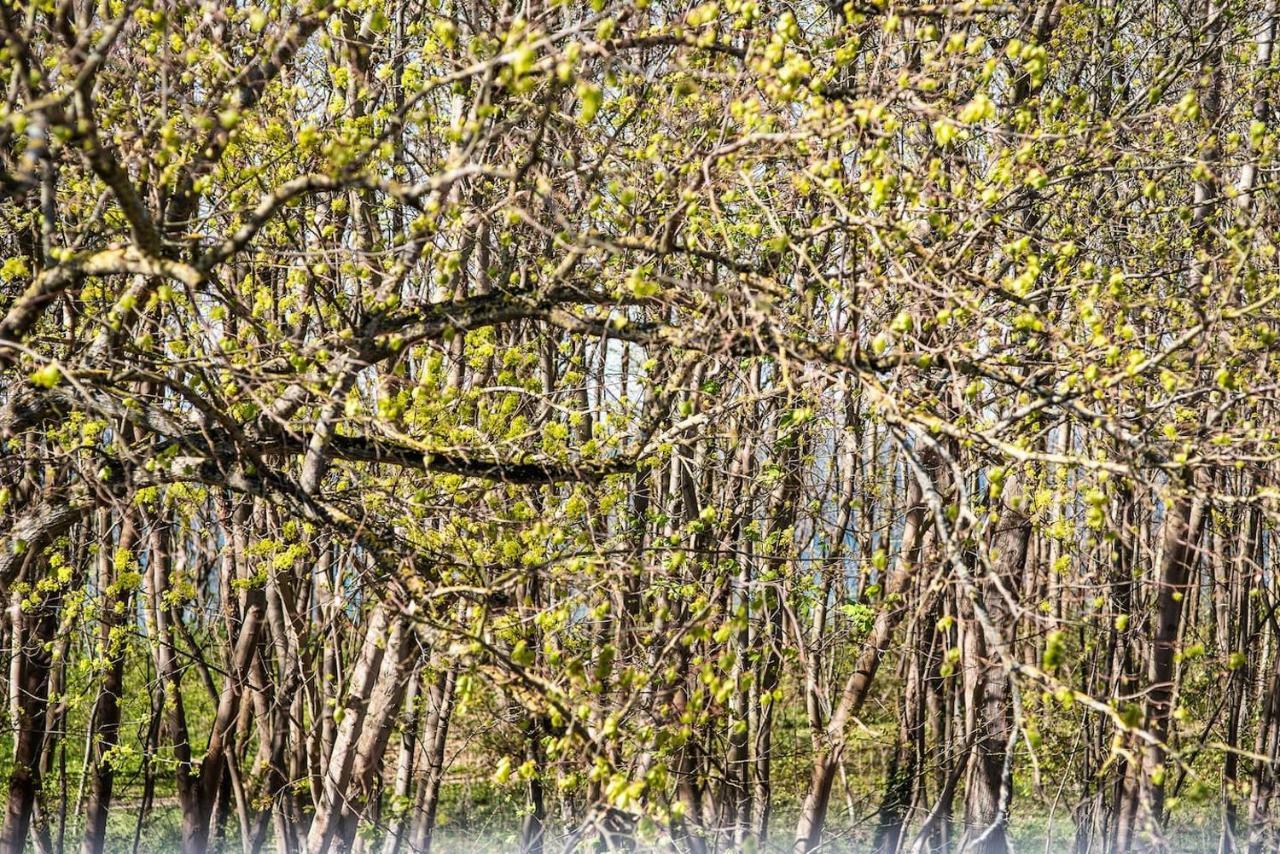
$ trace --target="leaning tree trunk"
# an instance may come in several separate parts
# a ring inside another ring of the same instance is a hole
[[[308,836],[307,847],[311,854],[325,854],[335,842],[348,851],[362,813],[367,792],[381,766],[382,754],[390,737],[395,716],[401,704],[416,644],[405,621],[400,618],[392,621],[385,606],[378,604],[373,609],[359,659],[354,668],[341,722],[325,777],[322,801],[318,805]]]
[[[921,542],[925,528],[925,507],[919,483],[913,478],[908,486],[906,521],[901,539],[899,556],[885,587],[885,600],[878,613],[869,636],[826,727],[815,734],[815,753],[808,788],[797,825],[794,846],[795,854],[807,854],[820,848],[832,788],[843,756],[846,726],[865,701],[883,656],[891,642],[896,629],[908,610],[902,599],[910,587],[918,561]]]

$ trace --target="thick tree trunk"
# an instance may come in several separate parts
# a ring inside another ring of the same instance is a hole
[[[1276,787],[1277,775],[1276,769],[1280,766],[1280,655],[1273,651],[1270,672],[1263,696],[1254,751],[1260,758],[1254,761],[1250,781],[1248,854],[1258,854],[1274,849],[1275,833],[1269,818]],[[1272,620],[1272,639],[1274,645],[1280,640],[1280,635]]]

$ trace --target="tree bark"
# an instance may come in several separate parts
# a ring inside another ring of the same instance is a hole
[[[86,809],[85,827],[82,844],[82,854],[102,854],[115,780],[115,770],[112,752],[118,743],[127,649],[124,627],[132,614],[133,586],[131,579],[121,578],[121,570],[136,566],[137,560],[133,552],[136,535],[133,513],[126,513],[121,522],[121,531],[114,551],[107,549],[110,517],[108,513],[99,513],[99,525],[98,586],[103,599],[98,642],[105,664],[97,697],[90,719],[92,723],[91,790]]]
[[[1006,775],[1007,748],[1010,742],[1010,675],[989,647],[982,628],[975,622],[968,633],[966,648],[969,660],[965,671],[974,675],[971,697],[977,714],[974,747],[970,755],[965,801],[965,832],[960,849],[985,854],[1004,854],[1008,851],[1006,801],[1003,790],[1012,784]],[[994,625],[1012,631],[1016,618],[1015,604],[1009,600],[1019,588],[1019,579],[1025,570],[1032,525],[1022,506],[1024,499],[1015,475],[1010,475],[1002,494],[1002,512],[992,539],[991,577],[982,580],[982,601]]]
[[[13,687],[16,691],[16,732],[13,765],[10,775],[4,826],[0,833],[0,852],[20,852],[24,850],[36,799],[41,783],[39,761],[47,734],[48,693],[51,658],[50,646],[57,628],[60,591],[40,593],[34,606],[24,609],[14,607]],[[39,551],[30,551],[24,572],[35,581],[35,573],[44,571],[45,563]]]

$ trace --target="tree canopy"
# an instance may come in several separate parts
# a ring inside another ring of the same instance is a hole
[[[0,0],[0,569],[5,810],[0,849],[371,851],[664,847],[691,852],[749,850],[1262,852],[1280,846],[1280,602],[1271,532],[1280,526],[1280,266],[1277,262],[1276,0],[1037,0],[1033,2],[542,0]]]

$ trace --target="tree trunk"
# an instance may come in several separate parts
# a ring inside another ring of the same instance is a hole
[[[0,851],[17,853],[24,850],[33,810],[40,785],[39,761],[47,734],[46,729],[51,652],[49,648],[57,628],[60,592],[42,594],[35,605],[26,609],[13,608],[13,686],[16,690],[16,732],[13,766],[10,775],[4,826],[0,833]],[[45,565],[38,551],[31,551],[24,571],[29,574],[44,571]]]
[[[982,628],[974,621],[965,647],[970,657],[965,671],[974,673],[975,681],[971,696],[976,706],[976,735],[969,765],[965,804],[966,832],[960,848],[986,854],[1005,854],[1009,849],[1007,837],[1007,790],[1011,783],[1007,765],[1011,759],[1006,752],[1010,744],[1010,674],[990,646]],[[1016,615],[1014,603],[1009,601],[1019,588],[1019,580],[1025,569],[1032,524],[1022,508],[1023,497],[1015,475],[1011,475],[1002,492],[1003,509],[992,540],[991,576],[982,581],[982,602],[993,624],[1000,629],[1013,629]]]
[[[307,846],[311,854],[325,854],[336,840],[343,850],[348,850],[356,830],[374,774],[380,769],[382,753],[390,737],[393,721],[403,696],[408,668],[416,645],[403,620],[390,621],[386,606],[379,604],[373,608],[360,657],[353,671],[341,722],[325,777],[324,791],[309,832]]]
[[[124,627],[132,614],[133,586],[127,579],[121,579],[121,570],[136,566],[137,560],[132,551],[136,537],[133,513],[124,515],[119,539],[114,552],[107,548],[110,516],[103,512],[99,516],[99,591],[103,601],[98,642],[105,664],[97,697],[90,719],[92,723],[91,788],[86,810],[82,854],[100,854],[104,850],[106,830],[116,776],[111,754],[118,742],[127,648]]]
[[[426,729],[425,762],[418,784],[411,835],[411,850],[417,854],[428,854],[431,848],[440,791],[446,764],[446,745],[454,706],[457,666],[453,664],[433,681],[429,698],[430,704]]]
[[[1149,666],[1146,726],[1158,742],[1146,748],[1143,768],[1145,795],[1142,806],[1142,819],[1150,833],[1158,833],[1164,814],[1166,767],[1166,744],[1171,734],[1176,656],[1183,610],[1183,603],[1196,554],[1204,513],[1204,499],[1195,495],[1183,495],[1172,498],[1164,523],[1156,605],[1156,624]]]
[[[798,854],[807,854],[820,848],[832,786],[843,755],[846,735],[844,731],[849,720],[860,709],[868,694],[873,680],[897,627],[908,610],[901,600],[910,587],[918,559],[925,526],[923,495],[919,485],[913,477],[908,488],[906,520],[901,540],[899,557],[885,586],[885,601],[881,604],[869,637],[851,675],[846,682],[839,701],[825,729],[815,732],[815,751],[810,780],[797,825],[793,850]]]

